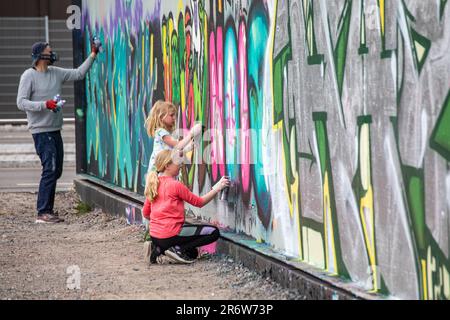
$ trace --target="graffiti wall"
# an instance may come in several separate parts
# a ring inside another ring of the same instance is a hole
[[[171,100],[179,109],[179,127],[188,129],[200,121],[206,128],[205,135],[190,156],[196,162],[183,168],[183,180],[196,192],[205,194],[222,175],[229,175],[234,183],[228,201],[217,201],[194,213],[213,223],[245,234],[282,252],[290,259],[303,261],[324,270],[332,277],[342,277],[371,292],[407,299],[450,299],[450,4],[445,0],[284,0],[186,0],[182,1],[140,0],[84,0],[83,5],[83,31],[86,53],[90,52],[90,37],[97,34],[105,46],[86,80],[87,106],[85,111],[87,130],[86,153],[89,173],[106,181],[142,194],[153,141],[146,133],[144,123],[153,103],[159,99]]]

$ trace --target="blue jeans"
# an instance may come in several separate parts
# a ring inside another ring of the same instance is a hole
[[[32,135],[34,140],[36,152],[40,158],[42,167],[42,173],[39,187],[37,203],[37,210],[39,215],[53,213],[54,202],[57,180],[62,176],[63,167],[64,149],[60,131],[56,131],[52,132],[46,132],[34,134]]]

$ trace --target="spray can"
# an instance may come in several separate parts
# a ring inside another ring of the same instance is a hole
[[[229,187],[227,187],[223,189],[222,188],[220,196],[220,200],[225,201],[229,200],[228,199],[229,191]],[[229,180],[229,177],[225,177],[228,178]]]
[[[57,106],[56,109],[53,110],[54,113],[57,113],[61,109],[59,105],[58,105],[60,100],[60,96],[58,93],[55,97],[54,95],[53,101],[55,101]]]
[[[94,44],[99,50],[100,53],[104,52],[103,51],[102,43],[101,43],[100,39],[96,36],[95,35],[92,39],[92,40]]]
[[[61,110],[61,109],[64,105],[66,102],[66,100],[62,100],[60,94],[56,94],[58,95],[54,96],[53,100],[56,102],[57,108],[54,110],[52,111],[55,113]]]

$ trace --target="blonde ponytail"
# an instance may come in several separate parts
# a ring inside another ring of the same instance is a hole
[[[148,173],[146,180],[146,184],[144,194],[149,201],[151,202],[157,198],[158,194],[158,190],[159,182],[158,173],[164,172],[167,165],[171,164],[173,162],[173,158],[174,152],[170,150],[163,150],[156,155],[155,162],[156,171],[152,171]]]
[[[154,171],[152,171],[147,175],[146,184],[146,185],[144,193],[147,199],[151,202],[156,198],[158,194],[157,192],[159,184],[158,173]]]

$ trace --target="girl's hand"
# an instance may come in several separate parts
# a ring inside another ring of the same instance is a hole
[[[197,135],[201,134],[202,130],[202,126],[199,122],[198,124],[194,125],[191,129],[190,133],[192,138],[196,137]]]
[[[229,177],[225,176],[223,176],[218,183],[217,183],[213,186],[213,190],[218,191],[220,191],[224,189],[225,188],[230,186],[230,182]]]

